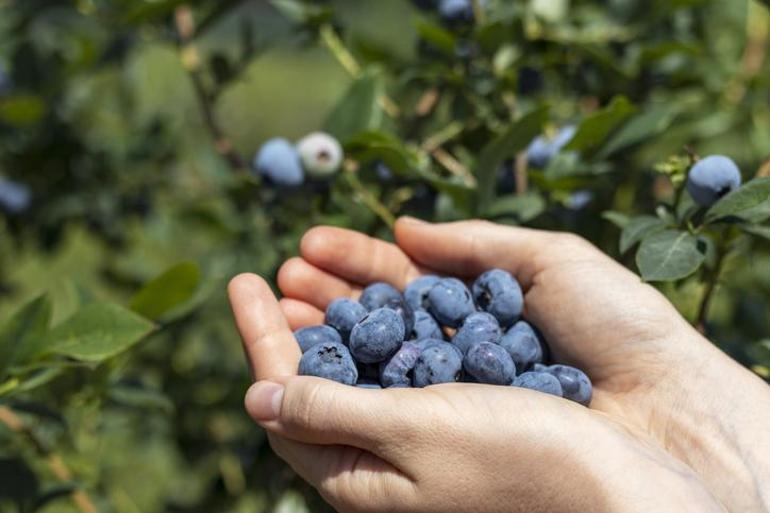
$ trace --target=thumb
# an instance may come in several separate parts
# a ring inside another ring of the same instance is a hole
[[[246,409],[255,421],[270,432],[289,439],[309,444],[324,445],[345,445],[364,449],[387,458],[386,452],[395,446],[406,427],[419,421],[419,414],[408,404],[416,402],[408,399],[400,400],[409,390],[369,390],[343,385],[320,378],[297,376],[257,382],[248,390],[245,400]]]

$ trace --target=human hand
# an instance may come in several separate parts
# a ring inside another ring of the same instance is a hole
[[[257,278],[247,276],[234,280],[230,290],[244,341],[259,341],[248,346],[257,379],[270,378],[284,386],[264,382],[253,388],[246,402],[249,410],[272,434],[273,447],[335,505],[349,511],[395,510],[420,511],[473,508],[478,511],[569,509],[578,501],[616,511],[650,504],[719,509],[688,468],[675,461],[646,439],[643,433],[566,402],[519,390],[467,385],[434,387],[423,390],[370,392],[310,378],[278,377],[295,374],[299,352],[267,286]],[[284,292],[297,285],[308,294],[283,300],[283,308],[295,327],[321,321],[323,314],[317,309],[338,295],[355,294],[355,284],[382,279],[401,286],[419,271],[396,247],[351,232],[320,230],[304,240],[303,255],[313,254],[313,237],[333,235],[334,242],[346,247],[351,260],[330,259],[342,276],[357,277],[353,283],[296,259],[282,269],[280,281]],[[278,417],[272,409],[279,404],[264,397],[277,390],[282,390]],[[472,484],[472,492],[455,487],[459,478]],[[628,480],[622,469],[634,467],[636,479]],[[671,483],[665,494],[655,482]],[[554,471],[570,460],[568,472]],[[366,267],[366,256],[372,256],[374,265]],[[622,504],[627,497],[636,497],[636,502]],[[457,469],[458,477],[447,473],[447,469]],[[322,243],[316,256],[325,256]]]
[[[761,426],[770,410],[767,386],[721,353],[689,326],[662,295],[585,241],[573,235],[504,227],[478,221],[435,225],[405,219],[396,224],[397,247],[344,229],[322,228],[311,230],[302,241],[302,257],[288,261],[279,274],[279,284],[285,297],[280,304],[293,328],[322,322],[325,305],[337,296],[356,295],[363,284],[381,280],[402,288],[421,273],[433,272],[473,277],[492,267],[503,267],[515,274],[526,291],[527,318],[543,331],[557,360],[584,368],[593,379],[596,391],[591,407],[605,413],[619,423],[641,431],[698,472],[723,503],[736,510],[756,509],[768,501],[757,484],[768,474],[769,441]],[[724,415],[726,404],[731,406],[731,416]],[[726,471],[736,478],[723,479]]]

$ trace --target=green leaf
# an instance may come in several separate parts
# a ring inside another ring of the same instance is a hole
[[[349,139],[345,147],[346,154],[362,163],[368,163],[380,161],[395,173],[401,176],[414,178],[419,176],[415,169],[419,168],[416,155],[409,151],[400,140],[386,133],[370,131],[360,133]]]
[[[666,227],[666,223],[657,217],[651,216],[640,216],[631,219],[627,226],[622,230],[619,246],[620,253],[624,253],[647,236],[654,232],[662,230]]]
[[[705,223],[712,223],[730,217],[737,218],[752,223],[760,223],[770,217],[770,177],[754,179],[722,198],[707,211],[705,218]]]
[[[746,225],[742,225],[741,229],[745,232],[752,235],[769,240],[770,240],[770,226]]]
[[[570,143],[565,147],[565,151],[580,151],[588,154],[602,145],[611,134],[617,128],[636,112],[636,108],[625,96],[616,96],[608,106],[594,113],[582,122],[576,134]]]
[[[625,228],[630,222],[631,218],[627,215],[620,212],[612,211],[606,211],[602,213],[602,218],[609,221],[617,227],[621,229]]]
[[[384,90],[383,76],[379,68],[367,68],[362,73],[360,77],[355,80],[343,97],[331,111],[324,125],[326,131],[343,141],[361,132],[369,130],[375,130],[380,126],[383,113],[379,102]]]
[[[687,277],[697,270],[703,262],[705,256],[698,248],[697,238],[687,232],[675,230],[665,230],[665,231],[652,234],[643,240],[636,256],[636,261],[644,281],[673,281]]]
[[[416,25],[416,31],[420,38],[435,48],[447,55],[454,56],[457,40],[456,36],[451,32],[437,25],[428,22],[424,20],[419,20]]]
[[[25,305],[10,318],[0,330],[0,377],[12,363],[25,363],[29,355],[34,354],[48,329],[51,317],[51,305],[49,299],[45,296],[41,296]]]
[[[130,308],[137,313],[149,319],[158,320],[165,314],[189,300],[194,296],[200,281],[200,270],[197,264],[190,262],[183,262],[172,267],[145,285],[130,301]]]
[[[484,216],[488,218],[494,218],[512,216],[516,217],[519,222],[525,223],[537,217],[545,211],[547,205],[543,197],[537,193],[531,192],[524,195],[502,197],[493,202],[484,213]]]
[[[154,324],[131,311],[113,303],[91,303],[86,305],[65,321],[53,328],[46,338],[45,352],[62,355],[85,362],[99,362],[123,352],[143,339],[154,329]]]
[[[507,131],[493,140],[484,147],[481,152],[476,173],[478,181],[478,198],[477,211],[483,210],[494,198],[498,170],[505,160],[513,157],[520,151],[527,147],[531,140],[540,133],[548,115],[549,108],[545,106],[531,112],[512,124]]]
[[[665,104],[659,105],[648,106],[644,112],[632,118],[619,129],[608,141],[600,153],[602,157],[608,156],[619,150],[644,141],[654,135],[661,133],[668,127],[678,114],[680,109],[676,105]]]

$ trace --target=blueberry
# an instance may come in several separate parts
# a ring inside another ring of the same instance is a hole
[[[402,346],[390,360],[381,364],[380,381],[384,387],[410,387],[412,384],[412,373],[417,360],[421,353],[421,348],[417,344],[410,342],[404,342]]]
[[[467,317],[452,339],[452,343],[464,353],[469,349],[471,345],[477,342],[485,342],[498,343],[502,335],[501,329],[496,318],[490,314],[485,312],[475,312]]]
[[[475,21],[475,15],[472,0],[439,0],[438,5],[439,16],[444,23],[448,25],[457,25],[470,24]]]
[[[10,214],[21,214],[29,208],[31,201],[31,193],[27,185],[0,177],[0,209]]]
[[[736,164],[728,157],[718,155],[707,157],[697,162],[689,172],[687,183],[687,190],[697,204],[707,207],[712,205],[727,194],[740,187],[742,180],[740,171]]]
[[[315,345],[321,343],[342,343],[342,339],[338,331],[327,325],[320,325],[302,328],[293,333],[303,353]]]
[[[344,156],[342,148],[338,140],[332,136],[323,132],[316,132],[308,135],[300,140],[297,144],[296,148],[300,156],[305,171],[310,176],[320,178],[331,176],[338,171],[342,163]]]
[[[440,279],[438,276],[432,275],[425,275],[413,280],[406,288],[404,292],[404,296],[407,303],[413,310],[423,309],[427,307],[427,297],[430,290]]]
[[[414,311],[415,322],[409,338],[417,341],[427,339],[443,339],[443,333],[439,325],[433,317],[427,312],[425,310],[419,309],[419,310]]]
[[[467,374],[473,377],[480,383],[499,385],[510,385],[514,379],[516,374],[516,368],[514,363],[507,351],[497,344],[490,342],[475,342],[468,348],[463,361],[463,366]]]
[[[304,173],[300,156],[294,146],[287,139],[273,138],[263,144],[254,158],[254,167],[257,173],[269,180],[273,184],[285,187],[293,187],[301,185],[304,181]]]
[[[520,321],[515,324],[504,334],[499,343],[510,355],[520,371],[526,369],[535,364],[543,362],[543,348],[538,334],[532,326],[525,321]]]
[[[594,199],[594,193],[589,190],[580,190],[572,193],[566,200],[565,205],[569,210],[578,211],[585,209]]]
[[[521,315],[524,306],[522,290],[515,278],[509,272],[499,269],[493,269],[481,275],[473,284],[473,296],[479,308],[492,314],[498,321],[501,327],[508,327],[517,321]]]
[[[366,309],[358,302],[345,298],[338,298],[330,303],[326,310],[325,323],[336,329],[341,336],[344,343],[348,342],[351,330],[367,313]]]
[[[368,285],[362,292],[362,293],[358,301],[369,311],[384,307],[389,300],[399,299],[402,297],[400,292],[392,286],[386,283],[380,282],[379,282]]]
[[[535,363],[532,368],[532,372],[548,372],[548,365],[543,364],[539,363]]]
[[[536,137],[530,144],[526,151],[528,164],[532,167],[540,169],[546,168],[552,159],[566,146],[571,142],[577,132],[577,127],[569,125],[562,128],[552,140],[544,135]]]
[[[355,363],[350,353],[346,347],[339,343],[321,343],[314,346],[309,351],[305,352],[300,360],[299,367],[299,375],[315,376],[325,378],[345,384],[352,385],[356,383],[358,378],[358,374]]]
[[[386,165],[380,161],[375,164],[375,171],[376,175],[380,181],[387,182],[391,181],[394,177],[393,171]]]
[[[551,374],[544,372],[526,372],[515,378],[513,385],[519,387],[537,391],[561,397],[563,397],[563,391],[559,380]]]
[[[451,344],[438,340],[427,340],[417,344],[423,347],[415,365],[413,372],[413,386],[420,388],[435,384],[455,382],[460,379],[462,368],[462,358],[458,350]]]
[[[557,378],[561,385],[563,390],[563,397],[587,406],[589,405],[592,397],[592,385],[590,380],[584,372],[576,368],[564,365],[552,365],[547,368],[547,372]]]
[[[400,315],[404,324],[405,334],[409,334],[414,330],[415,318],[414,312],[401,295],[397,298],[393,298],[387,301],[383,306],[383,308],[391,309]]]
[[[455,278],[442,278],[431,288],[428,294],[428,310],[440,324],[451,327],[456,328],[460,326],[466,317],[475,311],[475,307],[470,292],[463,282]]]
[[[380,308],[368,313],[360,322],[353,327],[350,336],[350,350],[356,360],[362,363],[377,363],[387,360],[397,352],[404,340],[405,330],[402,318],[396,311],[388,308]]]

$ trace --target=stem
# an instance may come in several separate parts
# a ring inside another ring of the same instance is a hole
[[[708,318],[709,310],[717,287],[724,263],[729,252],[724,236],[722,236],[717,247],[717,255],[714,269],[709,274],[704,293],[700,303],[695,323],[696,328],[701,334],[706,334],[706,322]]]
[[[35,433],[31,430],[15,412],[6,406],[0,406],[0,422],[14,432],[24,437],[31,443],[38,454],[45,459],[53,475],[62,482],[68,483],[72,481],[73,475],[60,456],[47,447],[43,441],[37,437]],[[72,499],[82,513],[99,513],[89,495],[82,488],[77,488],[70,493]]]
[[[362,70],[360,65],[352,54],[347,48],[332,26],[326,24],[320,28],[319,33],[321,41],[329,50],[342,67],[347,71],[349,75],[355,79],[359,77]],[[398,118],[400,115],[400,109],[396,103],[384,93],[377,99],[384,112],[392,118]]]
[[[228,163],[235,172],[245,172],[247,168],[246,161],[234,148],[222,129],[216,117],[213,101],[213,96],[207,91],[204,80],[199,52],[193,40],[196,36],[196,31],[191,9],[188,5],[182,5],[175,10],[175,23],[182,42],[181,56],[183,65],[190,76],[196,96],[201,109],[204,123],[214,140],[215,149]]]
[[[359,179],[356,173],[357,169],[357,164],[353,161],[347,161],[345,165],[344,174],[348,183],[357,194],[358,199],[362,202],[384,222],[391,230],[394,226],[396,219],[392,213]]]

